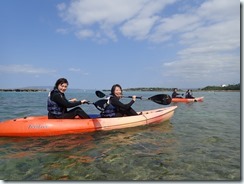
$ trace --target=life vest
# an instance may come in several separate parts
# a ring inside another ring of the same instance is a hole
[[[101,113],[101,117],[107,117],[107,118],[111,117],[115,117],[116,113],[116,109],[110,102],[111,95],[109,98],[108,96],[108,100],[104,109]]]
[[[192,92],[187,91],[185,97],[186,98],[194,98],[191,93]]]
[[[65,109],[61,107],[55,102],[51,100],[51,95],[53,92],[57,92],[60,93],[57,89],[55,89],[51,91],[48,96],[47,105],[47,109],[49,112],[50,113],[55,116],[59,116],[63,114],[65,110]]]

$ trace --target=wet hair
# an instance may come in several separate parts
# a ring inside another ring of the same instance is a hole
[[[65,83],[68,85],[68,80],[64,78],[59,78],[56,82],[54,88],[54,89],[58,89],[58,87],[61,83],[61,85]]]
[[[115,88],[118,87],[121,89],[121,93],[122,91],[122,87],[118,84],[116,84],[112,86],[110,95],[115,95],[114,92],[115,92]]]

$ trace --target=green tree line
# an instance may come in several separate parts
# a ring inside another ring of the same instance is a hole
[[[239,84],[235,84],[224,86],[226,87],[218,86],[207,86],[203,88],[192,89],[195,91],[199,91],[203,90],[203,91],[207,90],[205,91],[218,90],[240,90],[240,82]],[[152,87],[140,87],[136,88],[129,88],[123,90],[125,91],[173,91],[174,88],[168,88]],[[181,91],[185,91],[186,90],[180,89],[177,90]]]
[[[219,86],[207,86],[201,89],[202,90],[240,90],[240,83],[238,84],[228,85],[223,87]]]

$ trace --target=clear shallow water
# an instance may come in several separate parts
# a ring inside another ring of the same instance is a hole
[[[0,179],[5,180],[121,180],[161,180],[188,181],[192,180],[197,181],[212,180],[240,180],[240,169],[241,165],[240,152],[240,93],[236,92],[195,92],[194,96],[204,96],[204,102],[190,103],[171,103],[178,106],[172,119],[158,125],[138,127],[113,131],[51,137],[35,138],[0,138]],[[0,106],[0,121],[25,116],[46,114],[46,104],[47,92],[33,93],[28,93],[2,92],[0,95],[1,108]],[[94,101],[98,100],[93,91],[81,91],[71,91],[65,95],[69,98],[74,97]],[[150,101],[143,101],[139,100],[132,106],[138,111],[151,109],[161,107],[161,106]],[[150,97],[158,92],[126,92],[127,95],[135,94],[139,96]],[[82,105],[83,109],[87,112],[92,113],[100,112],[92,105]]]

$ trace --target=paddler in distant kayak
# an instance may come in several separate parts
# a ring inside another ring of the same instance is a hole
[[[195,97],[191,95],[193,95],[191,90],[187,89],[189,90],[186,91],[185,98],[195,98]]]
[[[49,93],[48,98],[47,104],[48,116],[49,119],[72,119],[78,116],[83,119],[87,119],[91,118],[79,107],[75,107],[76,106],[89,102],[86,100],[76,101],[78,100],[74,98],[70,100],[67,100],[64,94],[68,86],[68,82],[67,79],[63,78],[61,78],[56,81],[56,82],[53,90]],[[74,107],[76,108],[70,109],[72,110],[67,111],[67,108],[71,108]]]
[[[181,96],[183,96],[183,94],[181,94],[177,93],[177,88],[175,88],[173,89],[172,98],[183,98]],[[178,95],[182,95],[180,96]]]
[[[107,105],[104,110],[101,114],[102,117],[116,117],[131,116],[138,115],[136,111],[131,107],[136,100],[136,96],[132,96],[132,100],[127,104],[123,104],[123,103],[119,101],[122,97],[122,87],[118,84],[112,85],[110,97],[108,97],[108,100]]]

